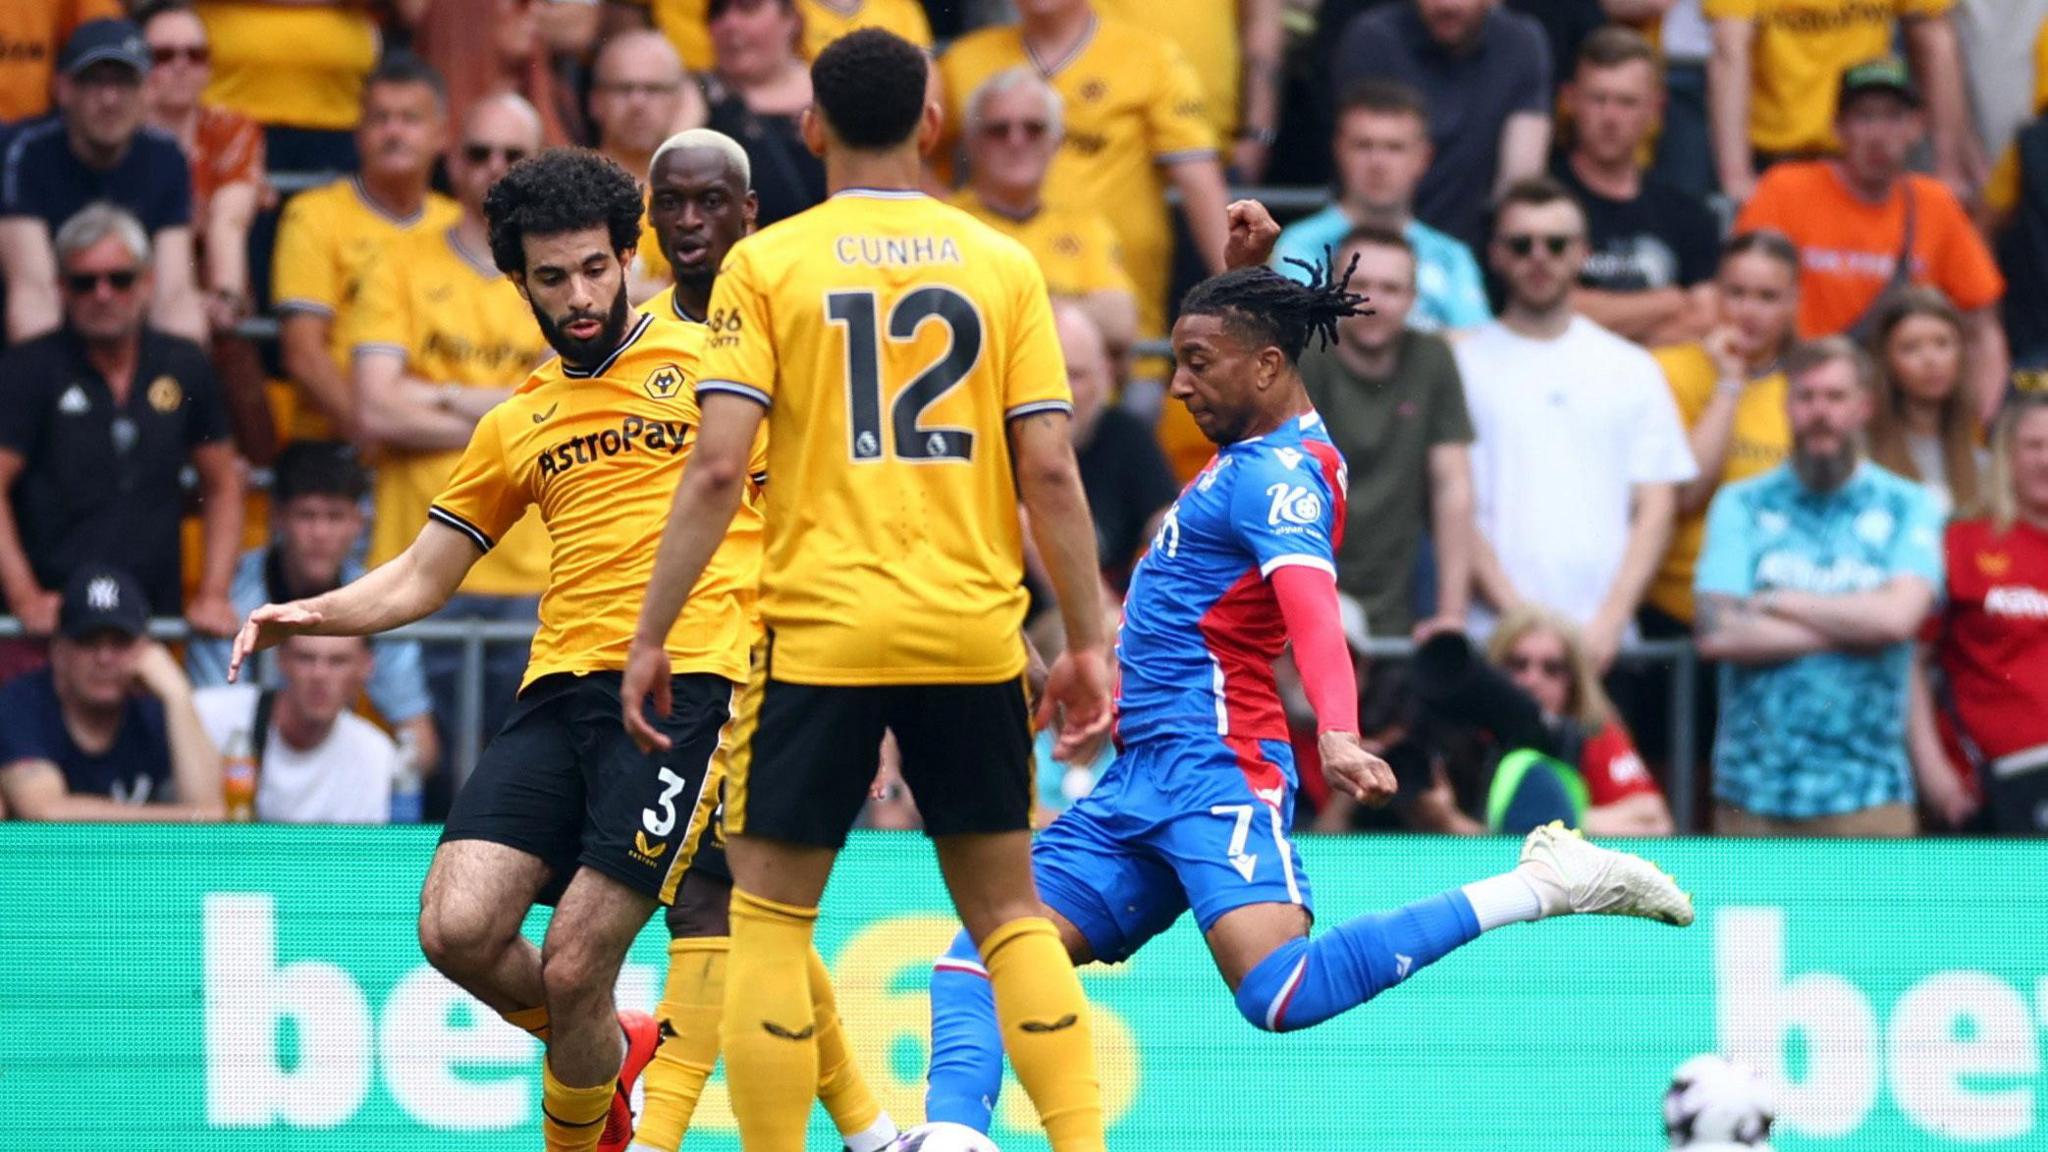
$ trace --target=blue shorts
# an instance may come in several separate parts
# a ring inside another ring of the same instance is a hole
[[[1043,900],[1083,932],[1096,959],[1112,963],[1122,961],[1192,908],[1204,933],[1228,911],[1258,903],[1292,903],[1312,912],[1311,891],[1290,836],[1297,780],[1291,749],[1285,742],[1228,738],[1212,735],[1152,740],[1127,747],[1091,792],[1039,834],[1033,846],[1034,875]]]

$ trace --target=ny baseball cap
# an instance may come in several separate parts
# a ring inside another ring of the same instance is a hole
[[[137,581],[125,571],[111,566],[90,564],[76,571],[66,585],[62,595],[58,624],[59,634],[73,640],[110,632],[132,637],[141,636],[148,630],[149,608],[146,597]]]
[[[1862,62],[1847,69],[1841,77],[1838,99],[1838,108],[1845,106],[1854,96],[1869,92],[1889,92],[1915,107],[1921,105],[1920,97],[1906,63],[1898,56],[1887,55]]]
[[[128,65],[140,74],[147,74],[151,65],[151,57],[139,27],[131,21],[119,19],[100,19],[81,24],[66,42],[59,57],[59,69],[65,76],[74,76],[95,63],[113,61]]]

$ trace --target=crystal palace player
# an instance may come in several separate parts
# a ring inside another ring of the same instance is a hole
[[[1362,916],[1310,938],[1310,890],[1289,835],[1297,781],[1271,663],[1289,643],[1317,718],[1323,768],[1332,784],[1367,802],[1385,802],[1396,786],[1388,765],[1364,749],[1358,734],[1355,680],[1339,621],[1333,554],[1345,496],[1345,466],[1305,395],[1294,364],[1312,335],[1328,340],[1363,299],[1324,279],[1305,286],[1260,265],[1235,268],[1192,289],[1171,334],[1177,369],[1169,388],[1220,451],[1175,503],[1133,576],[1119,642],[1118,757],[1094,790],[1039,835],[1032,858],[1040,889],[1075,963],[1122,961],[1191,908],[1242,1014],[1254,1027],[1277,1032],[1309,1027],[1356,1006],[1491,928],[1575,911],[1640,916],[1683,926],[1692,920],[1691,901],[1656,868],[1632,856],[1598,848],[1554,825],[1531,832],[1516,870],[1387,913]],[[956,940],[932,975],[933,1046],[926,1116],[986,1129],[1002,1072],[986,981],[971,949]],[[1266,223],[1262,208],[1232,206],[1233,246]]]

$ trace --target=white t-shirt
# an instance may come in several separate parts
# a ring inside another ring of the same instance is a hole
[[[1626,550],[1632,489],[1638,483],[1677,483],[1692,479],[1697,472],[1678,413],[1657,363],[1646,351],[1580,316],[1555,340],[1526,339],[1494,321],[1453,346],[1476,436],[1471,452],[1478,526],[1521,596],[1583,624],[1596,613],[1617,574]],[[1493,617],[1475,605],[1472,624],[1475,635],[1490,633]]]
[[[344,711],[323,743],[309,751],[293,748],[278,734],[274,720],[264,749],[255,805],[256,819],[266,822],[386,824],[390,815],[390,794],[400,755],[396,744],[371,722]],[[233,685],[203,688],[194,692],[194,703],[204,730],[217,748],[225,748],[234,732],[251,728],[260,690],[253,686]]]

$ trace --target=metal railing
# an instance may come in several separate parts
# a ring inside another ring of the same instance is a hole
[[[442,720],[451,725],[453,782],[459,786],[473,770],[483,741],[483,693],[485,650],[490,644],[529,644],[535,628],[515,621],[434,620],[413,623],[380,635],[385,638],[412,640],[424,645],[459,645],[462,655],[456,715]],[[1668,666],[1672,672],[1669,689],[1670,761],[1666,792],[1676,828],[1682,832],[1694,830],[1698,735],[1695,725],[1699,662],[1692,645],[1680,640],[1644,641],[1622,647],[1616,663],[1631,666]],[[1377,638],[1367,643],[1365,653],[1374,660],[1398,660],[1412,657],[1416,646],[1404,639]],[[150,637],[169,643],[187,640],[191,631],[181,618],[155,618],[150,623]],[[17,639],[25,635],[18,619],[0,615],[0,639]]]

